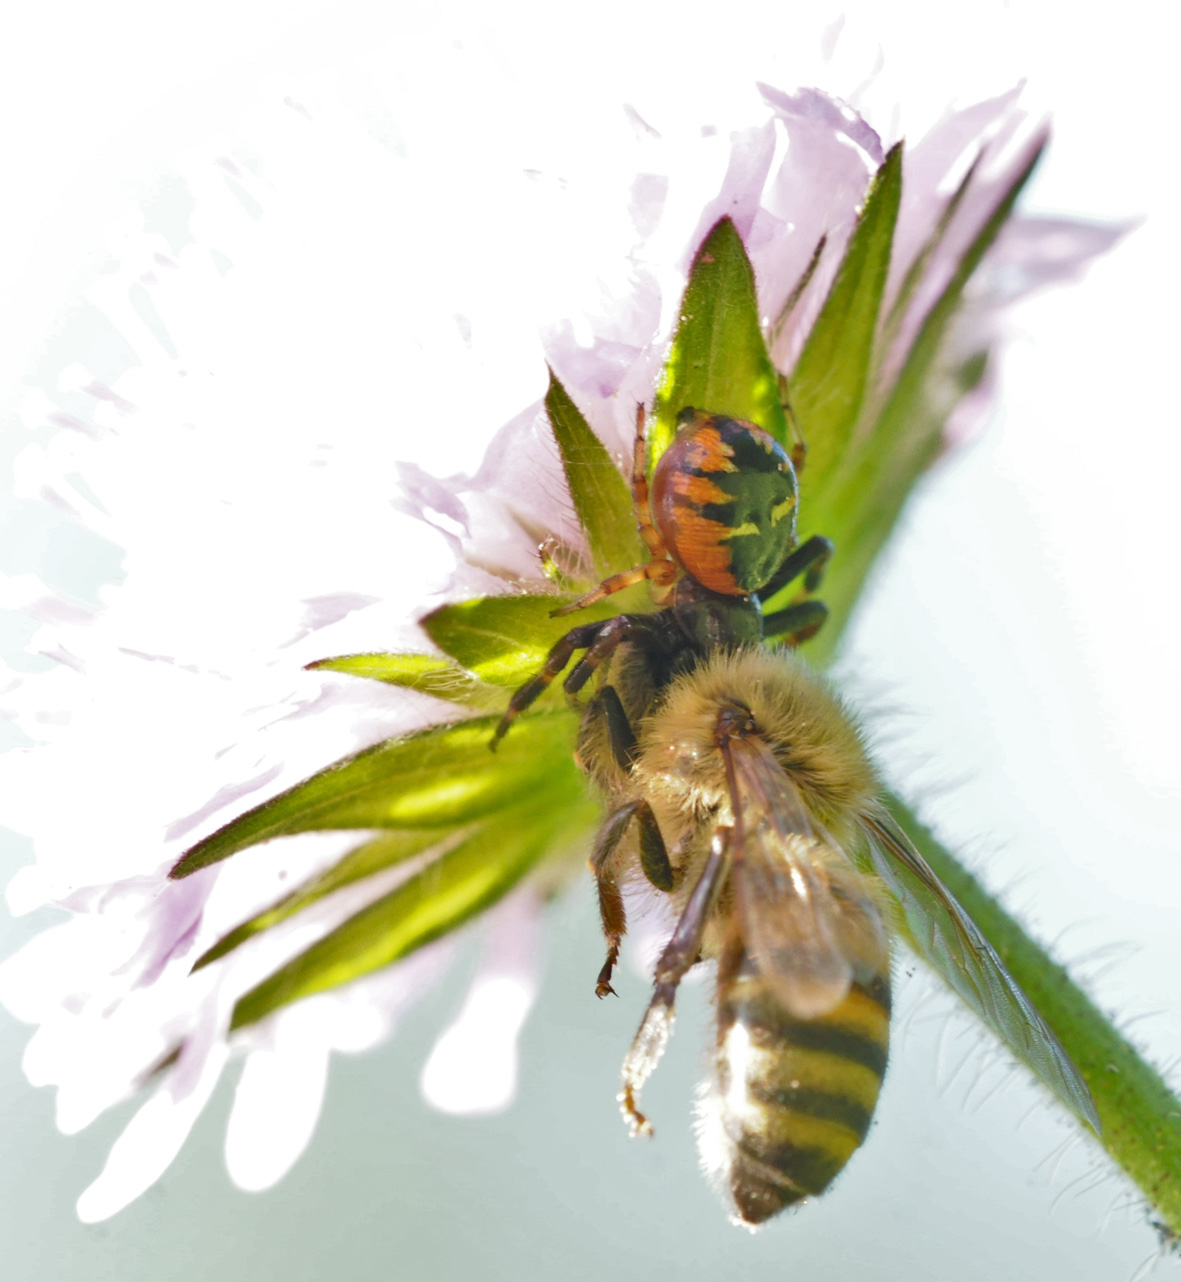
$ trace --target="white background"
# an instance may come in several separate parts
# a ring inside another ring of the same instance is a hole
[[[0,371],[6,458],[28,440],[14,415],[74,307],[118,248],[120,223],[203,158],[249,153],[252,119],[286,100],[313,102],[343,138],[380,135],[422,163],[423,198],[406,218],[440,276],[438,293],[473,318],[474,372],[446,390],[454,413],[446,431],[408,431],[397,452],[439,473],[474,466],[487,433],[540,393],[538,326],[593,306],[596,283],[579,272],[578,209],[616,200],[610,149],[623,134],[623,103],[665,131],[761,120],[754,81],[851,91],[884,59],[872,96],[883,129],[897,100],[901,130],[916,135],[952,100],[962,105],[1026,79],[1030,110],[1053,112],[1055,143],[1026,201],[1037,212],[1145,222],[1080,284],[1025,304],[1003,363],[1002,406],[985,438],[936,473],[913,508],[852,636],[844,671],[873,711],[889,775],[931,799],[926,811],[1081,973],[1162,1063],[1180,1054],[1181,801],[1173,517],[1179,454],[1173,372],[1177,281],[1173,47],[1152,3],[1125,3],[1099,20],[1074,4],[899,6],[888,25],[852,8],[832,67],[819,56],[837,6],[733,2],[710,16],[663,5],[461,7],[440,18],[415,5],[33,6],[0,27],[0,157],[6,190],[0,214]],[[273,1192],[251,1197],[229,1188],[218,1154],[229,1095],[224,1086],[177,1165],[150,1195],[105,1226],[81,1228],[72,1201],[97,1170],[120,1118],[66,1141],[53,1130],[51,1100],[25,1086],[17,1066],[26,1031],[5,1016],[0,1028],[0,1240],[12,1278],[104,1278],[527,1277],[695,1277],[1130,1278],[1158,1245],[1133,1197],[1038,1099],[919,978],[903,987],[901,1033],[873,1137],[830,1196],[753,1239],[731,1228],[696,1172],[687,1115],[706,1013],[698,992],[649,1096],[661,1130],[654,1146],[627,1144],[612,1099],[618,1061],[638,1011],[638,991],[611,1009],[586,1000],[598,950],[588,898],[562,906],[542,1002],[524,1037],[521,1101],[505,1118],[468,1123],[431,1115],[416,1098],[417,1067],[460,992],[458,981],[424,1006],[388,1049],[335,1065],[322,1127],[295,1173]],[[9,506],[0,558],[5,569],[36,569],[83,597],[118,577],[119,556]],[[513,200],[549,182],[558,251],[534,229],[535,253],[556,264],[542,279],[489,262],[489,243],[513,244]],[[414,424],[440,395],[428,356],[443,303],[425,309],[414,356],[393,352],[382,385]],[[265,406],[259,373],[309,359],[297,314],[242,345],[241,388]],[[364,222],[337,229],[292,215],[289,270],[316,282],[350,236],[381,234]],[[339,351],[364,343],[366,315],[341,318]],[[15,666],[26,628],[6,614],[4,634]],[[363,146],[323,181],[354,182]],[[34,926],[24,920],[3,927],[14,947]],[[27,844],[13,839],[7,869],[27,861]]]

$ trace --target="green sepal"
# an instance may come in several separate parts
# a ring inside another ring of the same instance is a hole
[[[778,375],[770,359],[762,331],[753,271],[740,236],[728,216],[716,223],[694,257],[681,306],[680,316],[657,393],[655,418],[649,426],[649,470],[653,469],[676,434],[678,414],[687,407],[753,421],[788,447],[787,422],[780,395]]]
[[[414,653],[380,652],[348,655],[322,659],[305,665],[308,671],[332,671],[375,680],[409,689],[480,711],[489,711],[504,701],[500,691],[489,687],[451,660],[430,655]]]
[[[810,487],[811,472],[805,472],[800,516],[803,537],[820,532],[833,540],[838,550],[825,577],[821,594],[830,611],[828,622],[808,648],[809,658],[820,666],[831,660],[874,560],[888,538],[917,479],[942,451],[944,427],[954,407],[983,375],[984,358],[979,352],[957,367],[938,368],[943,348],[962,300],[966,284],[1009,217],[1043,150],[1040,146],[996,200],[988,216],[959,259],[947,285],[925,315],[898,374],[871,421],[862,421],[835,470],[817,490]],[[957,205],[963,194],[958,191],[950,200]]]
[[[433,643],[481,680],[495,687],[516,688],[536,674],[554,643],[577,624],[607,618],[633,607],[642,610],[652,609],[646,593],[638,596],[634,588],[579,611],[577,617],[551,618],[552,610],[570,602],[570,596],[504,596],[480,598],[439,607],[420,622]]]
[[[888,348],[901,325],[931,261],[942,243],[951,224],[974,180],[982,158],[979,154],[967,170],[909,268],[896,296],[893,300],[883,328],[882,347]]]
[[[429,728],[411,735],[390,739],[342,760],[238,817],[191,848],[172,869],[170,877],[180,879],[260,842],[300,832],[351,829],[398,829],[435,828],[448,831],[532,796],[550,773],[569,767],[575,729],[573,717],[564,709],[522,718],[493,754],[489,747],[498,718],[484,717]]]
[[[516,807],[489,820],[464,840],[401,885],[350,918],[239,999],[230,1022],[234,1030],[251,1024],[292,1002],[342,985],[392,964],[426,944],[452,932],[503,897],[556,845],[571,839],[594,821],[595,809],[586,799],[584,783],[567,753],[563,759],[564,777],[553,780],[540,804]]]
[[[870,185],[864,204],[825,302],[810,331],[790,380],[790,402],[808,449],[805,472],[807,493],[821,492],[845,452],[864,401],[871,372],[882,299],[890,267],[892,246],[902,191],[902,143],[891,148]]]
[[[192,966],[194,972],[219,959],[262,932],[277,925],[338,890],[412,858],[440,842],[440,834],[436,829],[399,831],[385,833],[350,850],[335,865],[308,881],[229,932],[202,954]]]
[[[638,564],[642,556],[630,490],[620,470],[552,370],[545,400],[547,413],[560,454],[571,497],[586,538],[596,572],[600,578]]]
[[[1181,1234],[1181,1101],[1156,1069],[1069,974],[935,837],[904,802],[891,795],[886,801],[897,822],[903,826],[928,864],[983,932],[1011,974],[1046,1021],[1088,1086],[1100,1126],[1102,1145],[1130,1177],[1173,1234]]]

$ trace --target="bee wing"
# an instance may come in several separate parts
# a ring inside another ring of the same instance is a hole
[[[855,978],[886,969],[889,948],[878,910],[863,880],[837,845],[813,821],[797,787],[759,736],[732,739],[722,748],[728,759],[734,827],[731,844],[731,874],[746,950],[780,1001],[798,1019],[815,1019],[842,1002]]]
[[[864,819],[873,866],[899,903],[918,953],[980,1018],[1071,1112],[1100,1132],[1100,1123],[1089,1089],[1074,1063],[984,936],[891,817],[882,813]]]

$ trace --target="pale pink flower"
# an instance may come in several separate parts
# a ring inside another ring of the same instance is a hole
[[[8,889],[15,913],[50,904],[71,914],[0,967],[0,998],[18,1018],[37,1025],[24,1062],[31,1083],[57,1087],[59,1127],[72,1133],[147,1084],[150,1092],[77,1207],[85,1221],[111,1216],[156,1180],[174,1158],[233,1051],[247,1055],[225,1141],[229,1173],[241,1188],[263,1189],[283,1177],[308,1142],[322,1102],[331,1051],[359,1052],[389,1036],[405,1009],[443,971],[455,946],[447,939],[378,974],[287,1008],[229,1040],[228,1017],[239,995],[405,875],[397,869],[344,890],[194,975],[191,963],[231,928],[336,860],[350,842],[338,834],[307,834],[250,851],[178,883],[165,876],[184,848],[225,821],[345,753],[457,713],[407,692],[301,670],[306,661],[351,651],[423,648],[412,622],[434,603],[539,585],[537,535],[548,530],[576,547],[580,537],[540,402],[524,409],[494,436],[479,471],[439,481],[415,465],[401,466],[400,517],[389,508],[398,439],[388,429],[391,391],[367,375],[384,357],[369,325],[344,318],[327,360],[358,376],[305,386],[297,356],[267,347],[265,334],[238,331],[239,277],[225,265],[255,257],[254,285],[300,267],[267,247],[284,220],[276,189],[228,161],[193,178],[200,204],[194,241],[174,254],[142,227],[125,240],[121,270],[93,291],[117,330],[138,335],[140,357],[103,369],[79,356],[62,369],[55,399],[29,397],[27,426],[59,429],[21,457],[17,487],[70,513],[84,530],[125,549],[124,580],[91,607],[63,600],[30,574],[0,583],[0,604],[25,611],[39,623],[29,649],[54,661],[46,670],[4,673],[3,710],[31,740],[0,766],[8,825],[35,838],[38,859]],[[631,184],[630,292],[611,297],[598,317],[553,321],[536,361],[547,358],[608,448],[626,458],[636,401],[649,401],[667,349],[688,264],[701,237],[723,213],[735,220],[756,269],[764,315],[777,315],[825,234],[826,251],[772,353],[789,370],[832,279],[885,142],[857,113],[822,92],[764,90],[767,114],[733,136],[725,180],[706,208],[686,206],[674,179],[695,160],[646,141],[647,168]],[[435,1106],[462,1113],[503,1109],[514,1091],[517,1035],[536,993],[538,894],[526,883],[479,924],[485,955],[464,1007],[425,1064],[422,1089]],[[1011,94],[949,116],[908,151],[891,294],[967,166],[980,161],[976,179],[894,337],[900,354],[992,202],[1037,145]],[[958,322],[956,358],[993,343],[1000,308],[1037,286],[1065,279],[1115,238],[1109,230],[1017,217],[990,254]],[[374,261],[384,237],[363,221],[342,274],[362,299],[396,276],[397,257]],[[376,166],[373,188],[397,188],[405,176],[379,170],[390,159],[360,148],[351,163]],[[247,363],[243,398],[228,404],[216,380]],[[959,408],[952,429],[962,435],[987,402],[981,393]],[[265,211],[257,221],[241,212],[250,201]],[[425,539],[421,520],[444,536]]]

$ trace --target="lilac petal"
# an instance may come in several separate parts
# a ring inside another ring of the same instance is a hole
[[[432,990],[448,971],[455,957],[456,945],[453,939],[445,937],[421,949],[397,964],[361,980],[331,995],[335,1004],[330,1013],[325,1012],[325,1038],[333,1050],[349,1054],[362,1053],[389,1038],[403,1015]]]
[[[439,1038],[422,1071],[421,1088],[426,1101],[440,1111],[461,1115],[483,1115],[501,1112],[511,1103],[517,1086],[517,1038],[537,995],[538,985],[537,967],[540,938],[540,906],[532,891],[526,890],[511,897],[488,917],[484,959],[457,1018]]]
[[[244,1191],[260,1191],[273,1186],[289,1171],[309,1143],[319,1117],[327,1082],[329,1047],[323,1036],[320,1003],[313,999],[285,1011],[271,1030],[271,1044],[249,1054],[237,1087],[225,1141],[225,1161],[231,1180]]]
[[[1052,218],[1023,217],[1013,220],[1003,229],[983,269],[993,303],[1009,303],[1036,289],[1072,280],[1094,259],[1106,253],[1139,225],[1139,220],[1116,224],[1103,224]]]
[[[925,270],[894,337],[893,344],[882,363],[881,377],[886,386],[896,377],[928,311],[949,284],[967,248],[991,214],[1003,191],[1008,188],[1047,140],[1043,130],[1023,140],[1019,148],[1000,166],[989,172],[986,165],[976,172],[955,216]],[[929,229],[940,214],[949,196],[931,191],[927,201],[917,207],[908,220],[908,227],[912,219]],[[988,345],[992,338],[988,328],[977,326],[973,332],[961,323],[959,333],[968,339],[964,352]],[[897,288],[902,276],[892,272],[891,292]],[[898,271],[903,271],[910,265],[899,260]],[[989,257],[985,259],[984,274],[988,269]],[[973,288],[980,290],[979,276]],[[995,308],[986,314],[991,321]]]
[[[76,1209],[80,1220],[90,1224],[112,1217],[158,1180],[176,1156],[211,1095],[229,1054],[224,1042],[206,1038],[203,1044],[195,1039],[186,1044],[176,1069],[157,1092],[140,1108],[113,1146],[101,1175],[79,1196]]]
[[[861,115],[846,104],[816,88],[804,88],[791,95],[766,84],[758,84],[763,99],[784,119],[793,118],[817,122],[826,133],[845,136],[864,152],[875,167],[881,164],[884,158],[884,150],[880,136]]]
[[[910,189],[904,192],[904,210],[930,202],[936,193],[949,187],[957,169],[961,172],[986,146],[993,151],[997,151],[1025,117],[1015,109],[1023,87],[1019,85],[1003,94],[971,105],[959,111],[949,111],[916,143],[907,150],[907,173]],[[916,209],[915,226],[909,229],[914,236],[928,230],[931,220],[931,208]]]
[[[826,250],[807,290],[797,304],[772,357],[783,368],[791,368],[829,290],[881,148],[875,133],[865,148],[846,132],[835,132],[819,111],[796,111],[793,100],[783,96],[782,106],[773,101],[788,138],[787,154],[768,182],[764,200],[768,211],[784,221],[790,231],[778,241],[752,251],[763,313],[771,317],[777,316],[806,269],[822,235],[827,237]],[[816,174],[824,174],[824,182],[816,182]]]
[[[639,173],[633,181],[630,197],[630,213],[637,232],[643,240],[649,238],[659,225],[663,215],[668,196],[669,182],[667,175]]]
[[[763,125],[736,132],[733,136],[730,161],[718,196],[705,207],[692,237],[684,264],[686,272],[699,245],[716,222],[724,216],[730,217],[745,242],[749,243],[755,218],[760,208],[763,192],[775,151],[775,130],[773,120]]]

